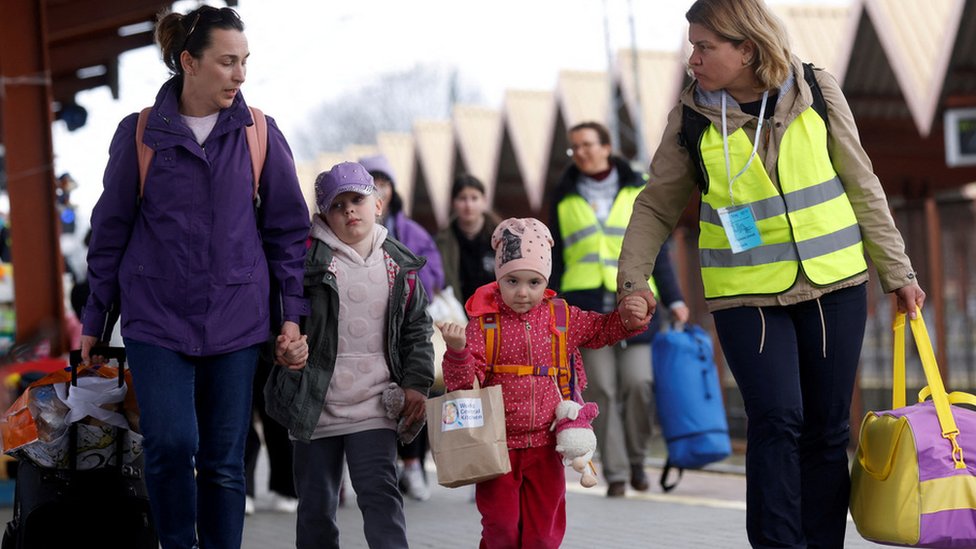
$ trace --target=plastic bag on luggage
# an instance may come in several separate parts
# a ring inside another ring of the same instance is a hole
[[[114,462],[116,428],[120,428],[123,437],[123,462],[132,463],[142,455],[142,438],[138,431],[138,410],[133,392],[127,390],[131,385],[131,378],[126,371],[126,383],[118,388],[118,369],[111,365],[82,366],[78,370],[78,385],[69,387],[71,376],[70,370],[56,371],[31,384],[0,418],[0,436],[4,452],[18,458],[26,458],[43,467],[68,468],[68,425],[78,423],[78,440],[77,465],[79,469],[98,468]],[[118,410],[122,402],[122,413]]]

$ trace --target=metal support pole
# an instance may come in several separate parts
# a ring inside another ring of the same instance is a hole
[[[6,148],[7,182],[11,208],[10,216],[16,319],[16,339],[19,344],[39,335],[50,337],[52,357],[62,354],[66,346],[64,325],[63,264],[59,239],[59,224],[56,216],[52,143],[51,82],[46,45],[46,2],[31,0],[3,0],[0,4],[0,107],[3,123],[3,142]]]
[[[609,111],[607,121],[607,128],[610,134],[612,147],[620,148],[621,144],[619,129],[617,96],[611,75],[613,68],[613,55],[609,20],[608,5],[608,0],[604,0],[604,19],[605,45],[607,56],[607,84],[609,88]]]
[[[637,160],[645,171],[648,167],[650,151],[647,151],[643,131],[643,110],[641,88],[642,90],[639,68],[639,51],[637,47],[636,32],[632,0],[628,0],[628,15],[631,38],[631,49],[632,67],[635,97],[635,111],[632,116],[633,120],[634,136],[637,152]]]

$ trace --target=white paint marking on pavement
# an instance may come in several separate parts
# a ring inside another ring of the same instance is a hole
[[[626,497],[630,499],[640,499],[660,502],[705,507],[728,509],[746,511],[746,501],[731,500],[714,498],[692,497],[668,494],[648,493],[629,491]],[[567,491],[575,493],[601,497],[605,497],[605,491],[596,487],[589,489],[583,487],[576,483],[567,483]]]

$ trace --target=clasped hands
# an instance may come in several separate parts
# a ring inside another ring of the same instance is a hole
[[[302,335],[297,324],[290,321],[285,321],[282,326],[280,335],[277,336],[275,346],[275,359],[278,364],[291,370],[300,370],[305,367],[309,354],[309,349],[307,341],[307,335]]]

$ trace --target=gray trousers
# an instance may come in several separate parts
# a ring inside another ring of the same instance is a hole
[[[652,432],[651,423],[652,404],[650,344],[629,344],[625,347],[619,343],[613,346],[596,349],[580,349],[588,381],[588,385],[583,394],[584,400],[595,402],[599,407],[599,416],[593,421],[603,474],[607,482],[627,481],[630,477],[630,466],[643,466]]]
[[[294,441],[293,451],[295,484],[298,499],[296,549],[331,549],[340,547],[336,515],[339,499],[344,457],[347,463],[358,506],[363,516],[365,537],[370,548],[408,548],[402,500],[397,484],[396,461],[396,432],[389,429],[377,429],[342,436],[328,437],[307,442]]]

